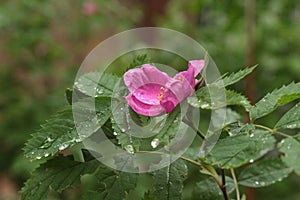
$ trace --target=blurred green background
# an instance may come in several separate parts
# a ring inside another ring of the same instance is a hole
[[[287,1],[275,0],[247,0],[241,1],[191,0],[187,1],[177,0],[100,0],[96,1],[72,0],[57,1],[23,0],[2,0],[0,7],[0,153],[0,199],[19,199],[19,190],[29,176],[34,164],[25,159],[22,154],[22,147],[32,131],[39,128],[39,124],[43,123],[49,116],[65,104],[64,91],[65,87],[71,87],[77,71],[86,54],[101,41],[116,33],[133,28],[145,26],[156,26],[170,28],[186,34],[195,39],[204,46],[216,63],[222,73],[235,71],[247,65],[259,64],[256,73],[246,81],[236,85],[236,89],[247,94],[253,102],[259,99],[269,91],[292,81],[300,81],[300,0]],[[248,199],[278,199],[294,200],[299,199],[300,177],[294,176],[268,188],[264,188],[253,191],[248,189]],[[263,122],[271,127],[286,109],[281,109],[274,115],[265,118]]]

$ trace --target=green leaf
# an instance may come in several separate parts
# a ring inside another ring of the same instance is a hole
[[[300,82],[296,83],[292,82],[292,83],[286,86],[284,86],[279,89],[277,89],[272,92],[268,94],[251,108],[250,111],[250,118],[253,120],[260,118],[270,113],[275,110],[280,106],[284,105],[298,98],[300,98]]]
[[[241,134],[253,132],[255,130],[255,126],[251,124],[243,124],[238,121],[232,123],[227,125],[224,129],[230,136],[240,135]]]
[[[188,103],[194,107],[205,109],[215,109],[233,105],[242,106],[244,107],[246,111],[249,111],[251,107],[250,103],[246,97],[234,91],[230,90],[226,90],[226,99],[222,99],[225,101],[221,102],[215,99],[212,101],[211,97],[210,92],[215,89],[220,90],[211,86],[209,90],[207,87],[205,87],[200,89],[194,94],[198,97],[189,97],[188,99]]]
[[[251,107],[250,103],[246,97],[236,92],[231,90],[227,90],[226,93],[226,97],[227,105],[236,105],[243,106],[247,112],[248,111],[249,111],[252,106]]]
[[[110,98],[105,98],[101,97],[97,98],[94,104],[90,103],[90,99],[75,103],[73,106],[77,107],[79,109],[74,109],[77,113],[77,115],[81,117],[82,121],[75,127],[73,116],[72,107],[70,106],[64,109],[53,116],[42,125],[40,130],[37,131],[32,134],[32,138],[28,140],[24,148],[26,158],[35,159],[41,159],[41,158],[55,155],[56,153],[65,149],[78,143],[101,127],[107,120],[111,114],[109,110],[110,108]],[[92,120],[88,118],[90,112],[93,112],[93,108],[90,107],[96,104],[96,118]],[[82,135],[78,136],[76,129],[86,130],[86,136]]]
[[[181,122],[181,118],[180,107],[178,106],[169,114],[164,122],[162,129],[161,128],[160,132],[154,137],[160,141],[160,144],[164,144],[165,145],[169,144],[176,134],[179,128]]]
[[[268,131],[255,130],[253,133],[247,134],[236,135],[219,140],[213,148],[212,150],[206,158],[206,162],[208,162],[213,165],[217,164],[222,168],[228,169],[231,168],[235,168],[247,163],[251,163],[255,160],[261,157],[270,150],[274,148],[275,139]]]
[[[214,109],[226,106],[227,105],[238,105],[243,106],[248,112],[251,107],[251,106],[247,98],[240,94],[233,91],[229,90],[226,91],[226,98],[227,98],[226,102],[222,95],[217,94],[221,94],[225,91],[223,91],[224,87],[231,85],[237,82],[249,74],[254,70],[256,66],[253,67],[247,68],[246,68],[223,78],[222,80],[217,80],[217,81],[210,84],[209,86],[201,88],[195,92],[196,97],[189,97],[188,99],[188,103],[195,107],[201,108],[204,109]],[[211,97],[212,95],[214,98],[213,100]]]
[[[187,167],[183,161],[181,160],[177,160],[166,167],[156,171],[153,174],[154,183],[153,187],[154,187],[152,192],[151,193],[152,199],[163,200],[177,200],[181,199],[182,192],[183,186],[183,181],[186,179],[187,175]]]
[[[300,128],[300,103],[298,103],[291,109],[279,120],[275,126],[275,128],[280,129],[293,129]]]
[[[138,150],[141,145],[141,138],[135,137],[130,133],[136,129],[132,127],[136,127],[135,121],[132,120],[130,113],[130,109],[128,104],[124,101],[118,101],[117,99],[117,103],[113,103],[113,114],[111,118],[112,126],[113,129],[119,144],[126,150],[131,153],[132,153]]]
[[[238,179],[240,185],[252,187],[262,187],[267,186],[273,184],[278,181],[281,181],[282,179],[287,177],[291,172],[291,168],[286,166],[280,159],[274,158],[276,159],[265,159],[261,161],[255,163],[251,165],[242,171]]]
[[[235,111],[230,108],[226,108],[226,119],[224,123],[224,125],[232,124],[232,123],[236,122],[241,119],[241,115]]]
[[[69,88],[68,87],[65,91],[65,96],[67,101],[69,105],[72,105],[72,100],[73,90]]]
[[[252,72],[257,66],[258,65],[251,67],[249,67],[245,68],[235,73],[230,74],[230,75],[223,78],[223,81],[224,87],[231,85],[239,81]]]
[[[224,198],[221,190],[214,179],[211,177],[196,183],[196,186],[193,191],[193,195],[192,200],[223,200]],[[228,194],[230,194],[233,190],[234,192],[234,184],[233,180],[229,177],[225,177],[226,183],[226,189]]]
[[[292,94],[284,95],[278,99],[278,105],[280,106],[285,105],[285,104],[295,100],[295,99],[299,99],[300,97],[300,93],[296,93]]]
[[[118,102],[113,103],[113,107],[114,113],[111,120],[114,131],[119,143],[126,150],[132,153],[136,151],[145,150],[143,151],[152,150],[154,148],[158,148],[163,146],[169,144],[172,139],[175,135],[180,125],[181,120],[180,119],[180,106],[176,107],[172,112],[172,113],[150,118],[146,118],[143,116],[137,116],[137,114],[133,114],[126,101],[115,100]],[[154,140],[157,140],[155,147],[150,143]]]
[[[139,55],[135,58],[134,59],[131,64],[127,67],[126,71],[133,68],[140,66],[147,63],[150,63],[150,59],[147,56],[147,54],[142,54],[144,55]]]
[[[294,170],[296,174],[300,175],[300,164],[299,166],[300,160],[300,133],[299,133],[293,137],[290,137],[282,140],[278,145],[279,151],[280,151],[285,154],[281,158],[286,165],[290,167]]]
[[[136,185],[138,175],[133,173],[127,173],[114,170],[110,169],[105,166],[101,165],[100,166],[96,173],[94,174],[97,180],[96,187],[92,190],[86,191],[86,193],[84,194],[82,199],[90,200],[91,199],[112,200],[116,200],[125,199],[126,195],[128,194],[130,190],[134,189]]]
[[[73,161],[70,157],[64,157],[60,156],[53,159],[42,165],[37,169],[33,173],[31,177],[27,181],[22,189],[22,200],[41,200],[46,199],[48,193],[50,189],[60,192],[69,187],[76,187],[80,185],[80,179],[82,175],[92,173],[96,170],[99,164],[99,160],[92,160],[84,163],[80,162]]]
[[[138,200],[149,199],[151,198],[147,196],[151,193],[148,191],[152,188],[153,184],[153,179],[151,174],[149,173],[142,173],[138,175],[136,186],[133,191],[132,189],[129,194],[126,196],[126,200],[133,200],[137,199]]]
[[[121,79],[120,78],[114,75],[106,73],[96,72],[90,72],[79,77],[77,81],[74,84],[74,88],[87,95],[91,97],[111,97],[113,94],[115,87],[119,81]]]

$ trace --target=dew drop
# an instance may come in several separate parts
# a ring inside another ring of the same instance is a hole
[[[118,133],[114,131],[113,134],[113,135],[117,136],[118,134]]]
[[[249,162],[249,163],[253,163],[254,161],[254,159],[250,159]]]
[[[43,156],[48,157],[49,155],[49,153],[45,153],[45,155]]]
[[[47,141],[50,142],[54,141],[53,140],[52,138],[48,137],[47,136]]]
[[[287,125],[287,128],[292,129],[296,128],[297,126],[297,124],[290,124],[292,125]]]
[[[209,107],[209,104],[204,104],[200,106],[202,107],[200,108],[203,108],[204,109]]]
[[[126,130],[123,128],[121,128],[121,131],[124,133]]]
[[[127,145],[126,147],[125,145],[125,150],[129,153],[134,154],[134,149],[132,145]]]
[[[41,156],[37,156],[36,159],[41,159],[43,157]]]
[[[257,185],[261,184],[257,181],[255,181],[255,184]]]
[[[230,131],[228,131],[229,136],[235,136],[233,135],[235,134]]]
[[[159,144],[160,143],[159,139],[155,138],[151,141],[151,144],[152,148],[156,148]]]
[[[75,138],[75,142],[77,142],[77,143],[82,141],[80,140],[82,139],[77,138],[76,140]]]
[[[97,88],[96,92],[97,90],[97,94],[103,94],[103,90],[101,88]]]
[[[60,152],[61,151],[67,148],[67,145],[63,145],[59,147]]]
[[[250,133],[250,138],[254,137],[254,136],[253,132],[251,135]]]

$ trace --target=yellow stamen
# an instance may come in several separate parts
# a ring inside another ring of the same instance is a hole
[[[163,92],[159,92],[157,96],[157,98],[160,102],[163,98]]]
[[[183,77],[178,77],[175,79],[182,81],[184,80]]]

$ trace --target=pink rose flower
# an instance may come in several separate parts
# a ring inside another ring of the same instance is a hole
[[[96,13],[97,11],[97,4],[93,2],[88,2],[84,3],[84,4],[82,8],[82,12],[86,15],[92,15]]]
[[[128,103],[134,111],[140,114],[148,116],[155,116],[159,115],[165,111],[169,113],[183,100],[187,97],[193,94],[195,86],[198,82],[198,80],[194,78],[201,72],[204,67],[204,60],[193,60],[188,62],[188,70],[181,72],[177,74],[172,78],[165,73],[160,71],[155,67],[149,64],[145,64],[140,68],[131,69],[124,74],[124,80],[125,84],[130,92],[126,99]]]

